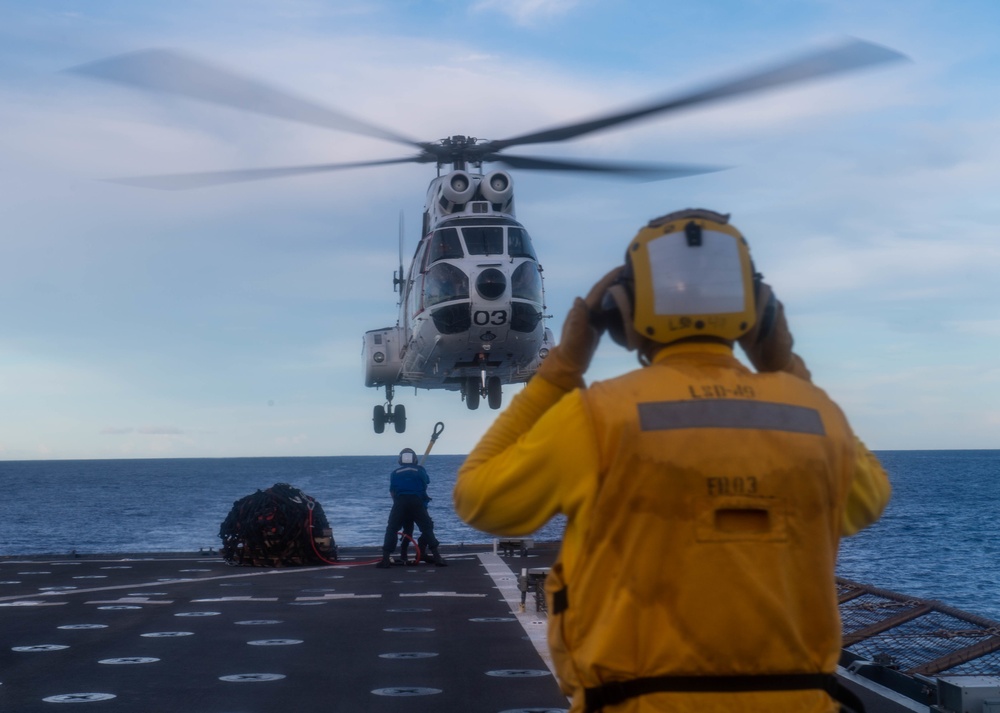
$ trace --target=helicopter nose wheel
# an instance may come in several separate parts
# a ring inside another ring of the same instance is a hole
[[[404,433],[406,424],[406,413],[405,406],[400,404],[393,407],[391,402],[392,398],[392,387],[387,384],[386,389],[387,404],[383,405],[376,405],[373,410],[373,424],[375,433],[380,434],[384,432],[387,423],[392,423],[396,433]]]
[[[480,377],[468,377],[465,381],[463,387],[463,396],[469,410],[476,410],[479,406],[481,396],[485,395],[490,408],[495,410],[500,408],[502,401],[502,384],[499,377],[491,376],[486,379],[485,389]]]

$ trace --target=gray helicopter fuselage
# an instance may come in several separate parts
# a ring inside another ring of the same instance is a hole
[[[401,290],[400,312],[396,326],[366,332],[364,343],[365,384],[371,387],[398,385],[432,389],[464,390],[470,378],[498,377],[503,384],[527,382],[554,341],[544,322],[544,295],[541,269],[527,230],[514,218],[513,199],[509,176],[500,170],[484,176],[456,171],[430,182],[423,232]]]

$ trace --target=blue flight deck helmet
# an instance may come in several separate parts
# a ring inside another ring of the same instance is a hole
[[[415,451],[409,448],[404,448],[399,455],[399,465],[413,465],[417,463],[417,457]]]

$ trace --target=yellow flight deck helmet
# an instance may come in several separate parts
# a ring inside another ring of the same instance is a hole
[[[639,348],[641,336],[656,343],[665,344],[692,337],[704,337],[734,341],[752,329],[756,318],[755,295],[755,274],[747,243],[739,231],[728,223],[729,216],[703,209],[685,209],[654,219],[641,229],[629,245],[621,278],[608,290],[601,307],[606,327],[614,340],[630,349]]]

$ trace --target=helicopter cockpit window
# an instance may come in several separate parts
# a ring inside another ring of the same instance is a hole
[[[509,256],[513,258],[520,257],[529,258],[537,261],[537,257],[535,253],[527,231],[522,228],[516,227],[510,227],[508,230],[508,250]]]
[[[529,300],[538,303],[542,303],[542,280],[536,262],[523,262],[514,272],[511,279],[512,296],[515,298]]]
[[[463,257],[463,252],[457,229],[453,228],[444,228],[434,232],[429,241],[428,256],[428,264],[444,259],[454,259]]]
[[[439,263],[432,266],[428,271],[424,279],[424,286],[425,306],[429,307],[439,303],[458,299],[469,298],[469,283],[468,278],[462,270],[448,263]]]
[[[426,247],[424,242],[419,243],[409,269],[408,278],[410,284],[417,276],[414,274],[422,270]],[[409,288],[409,284],[403,286],[407,289]]]
[[[463,227],[462,231],[468,251],[470,255],[499,255],[503,253],[503,228],[498,226],[485,226],[483,227]]]

